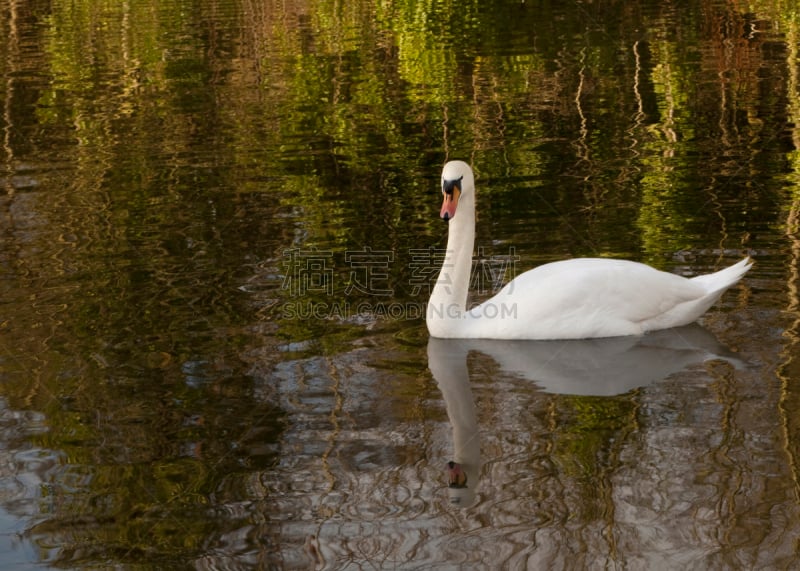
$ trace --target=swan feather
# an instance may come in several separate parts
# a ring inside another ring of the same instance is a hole
[[[461,161],[451,161],[443,170],[443,189],[452,187],[453,181],[457,181],[460,194],[457,211],[448,208],[449,232],[447,254],[428,306],[427,323],[431,336],[448,338],[541,339],[572,339],[640,335],[648,331],[681,326],[694,322],[749,270],[753,262],[748,258],[716,273],[689,278],[661,271],[639,262],[602,258],[580,258],[549,263],[525,272],[504,286],[494,297],[467,311],[466,302],[470,258],[474,244],[474,180],[470,167]]]

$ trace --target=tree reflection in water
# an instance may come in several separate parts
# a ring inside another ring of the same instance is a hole
[[[480,567],[485,560],[509,567],[619,567],[786,568],[797,566],[797,312],[798,112],[798,15],[791,3],[690,0],[679,7],[652,0],[629,3],[351,3],[151,0],[112,3],[95,0],[0,0],[0,508],[0,567],[235,568]],[[687,334],[654,344],[654,338],[609,341],[593,356],[565,345],[494,345],[459,357],[449,373],[469,371],[471,397],[430,376],[420,315],[287,313],[287,307],[419,308],[430,294],[420,254],[443,248],[444,229],[428,209],[444,159],[465,158],[481,169],[479,258],[518,253],[520,269],[571,256],[614,256],[639,260],[686,276],[704,273],[751,252],[758,265],[703,322],[732,356]],[[286,252],[326,251],[325,281],[286,288]],[[468,465],[466,495],[459,509],[450,502],[441,468],[449,458]],[[379,254],[387,261],[371,284],[352,264],[352,252]],[[645,375],[624,381],[630,351],[648,355]],[[476,460],[472,427],[453,433],[454,426],[479,426],[481,460]],[[578,381],[600,366],[612,383]]]

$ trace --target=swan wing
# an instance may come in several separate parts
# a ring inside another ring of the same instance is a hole
[[[562,261],[544,265],[524,273],[507,284],[497,295],[477,308],[487,310],[487,304],[501,307],[513,319],[495,320],[498,333],[508,338],[582,338],[640,334],[649,328],[647,324],[685,304],[690,304],[703,298],[708,293],[703,284],[635,262],[620,260],[587,258]]]

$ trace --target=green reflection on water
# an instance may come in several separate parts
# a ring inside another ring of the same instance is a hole
[[[188,561],[223,543],[222,535],[254,519],[272,517],[268,481],[286,474],[278,466],[292,459],[280,450],[283,433],[302,422],[286,411],[271,367],[321,355],[332,362],[355,347],[369,347],[372,334],[390,333],[408,353],[407,361],[375,367],[416,379],[412,383],[367,391],[352,400],[386,399],[393,419],[430,421],[434,415],[420,402],[430,397],[418,351],[424,333],[420,317],[373,322],[281,316],[283,303],[382,302],[366,293],[346,293],[351,270],[344,256],[365,249],[396,253],[386,279],[393,303],[423,304],[427,290],[413,291],[409,251],[443,245],[444,226],[435,218],[439,167],[446,157],[474,160],[480,188],[479,242],[487,256],[517,251],[520,269],[568,255],[619,255],[674,269],[676,250],[699,271],[747,248],[763,249],[765,267],[782,267],[782,228],[796,224],[796,128],[797,15],[788,5],[754,1],[755,14],[711,2],[693,2],[678,14],[656,2],[641,2],[641,12],[613,5],[380,3],[122,2],[0,3],[3,120],[3,240],[2,393],[12,410],[43,412],[48,431],[13,440],[13,446],[59,450],[62,463],[44,472],[41,488],[25,496],[41,502],[30,533],[46,562],[68,566],[126,563],[157,566]],[[615,435],[635,429],[628,399],[599,402],[574,397],[558,404],[565,418],[555,456],[568,474],[591,479]],[[293,296],[284,285],[284,252],[313,246],[332,254],[336,289]],[[280,534],[267,523],[241,550],[256,550]],[[787,356],[784,410],[791,411],[793,370]],[[244,511],[226,518],[216,513],[240,501]]]

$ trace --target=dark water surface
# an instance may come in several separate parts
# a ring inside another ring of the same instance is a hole
[[[640,1],[463,3],[363,2],[0,0],[0,567],[92,569],[787,569],[800,567],[800,342],[800,13],[790,1]],[[513,274],[546,261],[581,255],[626,257],[690,277],[751,255],[757,266],[696,326],[639,338],[565,343],[429,342],[422,316],[447,232],[438,215],[440,166],[451,157],[469,160],[477,172],[479,214],[473,283],[476,300],[487,296]],[[468,488],[448,490],[443,468],[453,458],[468,466]]]

